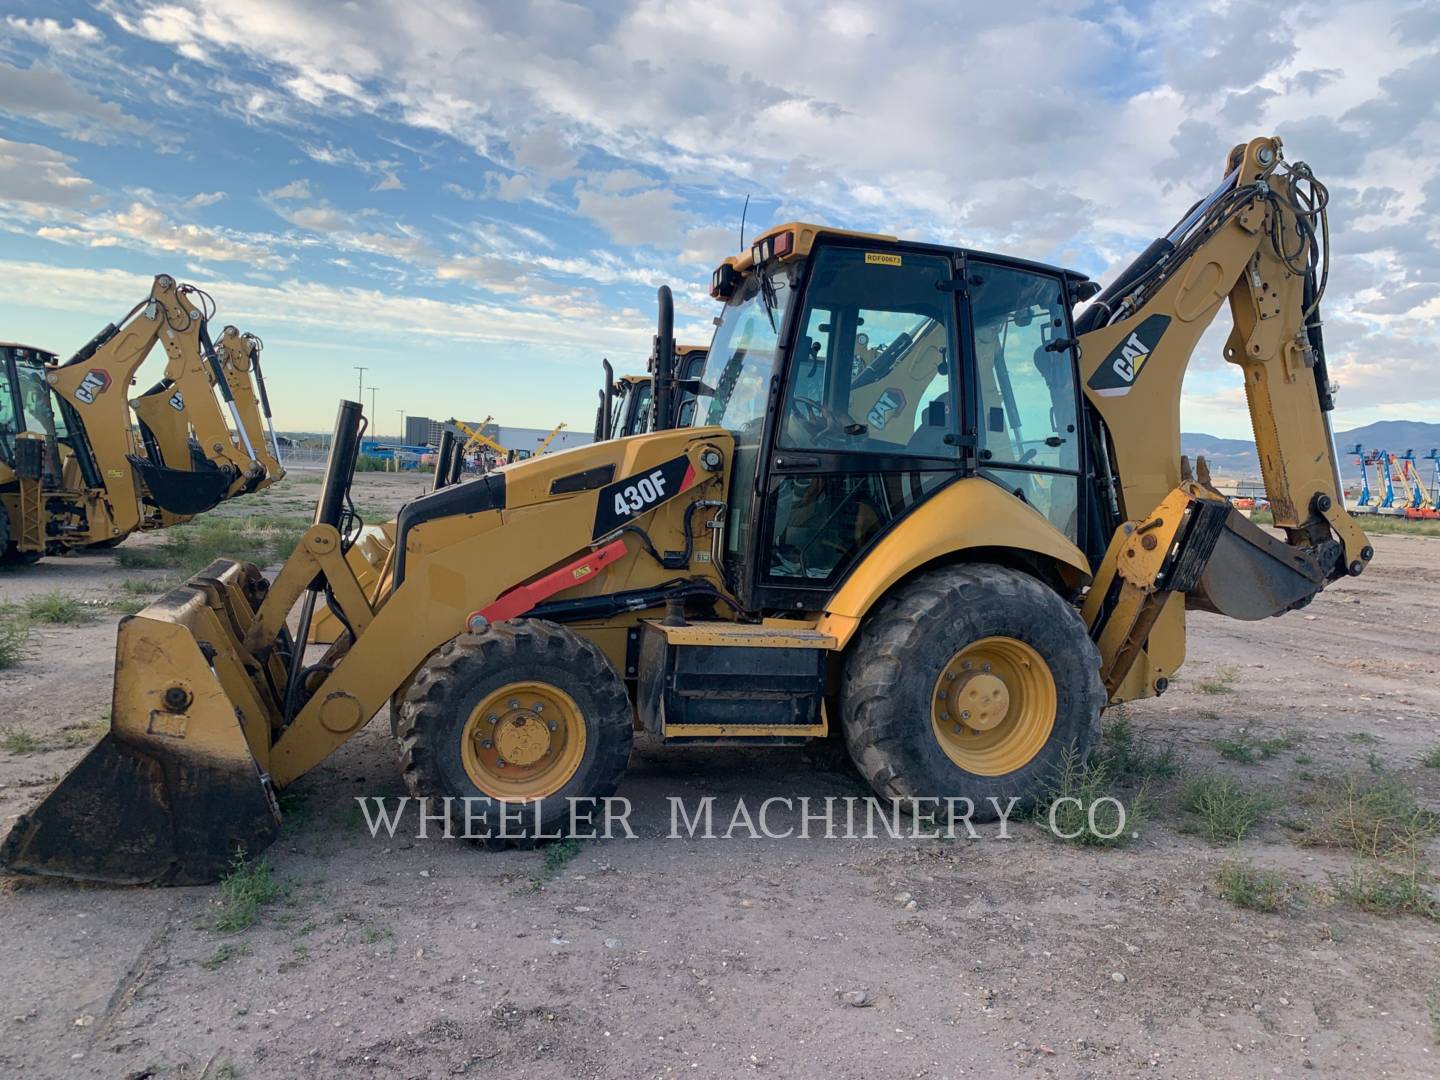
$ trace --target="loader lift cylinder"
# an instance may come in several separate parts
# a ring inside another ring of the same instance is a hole
[[[322,492],[315,511],[314,524],[331,526],[339,530],[348,500],[359,451],[361,431],[364,424],[362,405],[343,399],[339,405]],[[303,679],[305,643],[308,641],[317,595],[324,585],[323,577],[317,575],[308,588],[302,602],[286,687],[284,713],[287,722],[293,718],[299,707],[299,695]]]

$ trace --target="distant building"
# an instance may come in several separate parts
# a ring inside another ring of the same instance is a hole
[[[520,457],[533,454],[550,434],[550,429],[537,429],[488,425],[485,434],[509,450],[515,450]],[[554,453],[593,442],[593,434],[588,431],[575,431],[564,429],[557,433],[547,448],[547,453]]]
[[[492,422],[481,427],[478,422],[470,422],[466,425],[474,430],[479,430],[487,437],[521,456],[533,454],[550,434],[550,429],[535,429],[503,426]],[[404,443],[410,446],[438,446],[443,432],[448,428],[463,446],[469,439],[469,435],[454,424],[421,416],[406,416]],[[594,437],[588,432],[566,430],[559,431],[550,443],[547,452],[556,452],[592,442]]]
[[[405,423],[404,442],[408,445],[419,445],[434,446],[438,445],[444,426],[443,422],[420,416],[406,416]]]

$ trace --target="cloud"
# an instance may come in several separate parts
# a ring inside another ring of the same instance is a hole
[[[25,70],[0,61],[0,113],[32,120],[60,130],[74,138],[97,142],[113,141],[116,132],[136,133],[145,130],[146,125],[127,115],[113,103],[103,102],[78,86],[61,71],[36,65]]]
[[[161,252],[191,260],[244,263],[259,269],[278,270],[288,265],[289,260],[273,251],[267,239],[172,220],[162,209],[140,202],[134,202],[122,211],[91,214],[72,214],[36,230],[37,236],[59,243],[98,248],[122,247],[150,252]]]
[[[71,166],[73,159],[48,147],[0,138],[0,201],[30,205],[38,213],[45,213],[47,208],[81,206],[93,202],[93,184],[91,180],[74,172]]]
[[[188,208],[195,209],[208,207],[218,204],[227,197],[225,192],[221,191],[197,193],[186,200],[184,205]]]
[[[574,149],[557,130],[547,128],[521,136],[513,145],[514,161],[520,168],[531,170],[550,180],[562,179],[573,172],[578,161],[578,156]]]
[[[365,159],[349,148],[305,144],[301,149],[313,160],[322,164],[338,167],[349,167],[378,178],[371,191],[403,190],[405,186],[398,177],[399,161],[386,159],[378,160]]]
[[[55,19],[49,18],[28,19],[16,16],[8,16],[4,22],[11,33],[37,41],[53,51],[67,52],[88,49],[103,43],[103,35],[95,26],[81,19],[73,19],[68,27]]]
[[[307,199],[313,196],[308,179],[298,179],[268,192],[267,196],[272,200],[283,201]]]
[[[646,245],[654,247],[672,247],[678,243],[685,217],[676,207],[680,197],[674,192],[664,189],[654,189],[633,194],[607,194],[582,188],[577,194],[578,212],[599,225],[615,243],[626,245]]]

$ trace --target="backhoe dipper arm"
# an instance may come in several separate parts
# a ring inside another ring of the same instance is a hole
[[[1242,371],[1264,482],[1276,526],[1284,530],[1289,544],[1324,560],[1327,579],[1361,572],[1371,555],[1365,535],[1346,511],[1328,414],[1333,406],[1317,308],[1324,289],[1328,241],[1324,226],[1326,192],[1304,164],[1285,165],[1279,138],[1259,138],[1230,152],[1224,182],[1167,236],[1155,242],[1077,321],[1087,395],[1107,424],[1120,482],[1121,514],[1134,519],[1153,508],[1181,481],[1179,405],[1182,380],[1194,349],[1224,299],[1229,301],[1233,325],[1223,355]],[[1339,539],[1333,558],[1327,557],[1326,543]]]
[[[248,442],[265,468],[267,481],[274,482],[283,477],[284,472],[260,360],[263,343],[256,335],[242,332],[233,326],[226,326],[221,334],[217,354],[237,412],[242,430],[248,437]]]
[[[169,357],[163,379],[133,402],[136,413],[151,433],[168,470],[195,471],[189,450],[191,431],[206,461],[232,476],[222,498],[252,489],[264,475],[264,466],[258,461],[252,438],[238,410],[220,358],[208,332],[208,298],[193,288],[183,286],[186,319],[163,328],[160,339]],[[228,406],[239,441],[238,447],[214,394],[217,389]]]
[[[1101,419],[1119,489],[1113,493],[1120,522],[1083,611],[1100,646],[1112,701],[1159,690],[1183,657],[1183,607],[1201,608],[1243,619],[1259,619],[1304,605],[1332,579],[1361,573],[1374,553],[1363,532],[1346,511],[1328,414],[1333,405],[1318,315],[1328,256],[1324,189],[1304,164],[1285,165],[1279,138],[1258,138],[1231,151],[1220,187],[1198,203],[1168,235],[1157,240],[1075,321],[1086,395]],[[1233,321],[1223,357],[1241,369],[1266,492],[1283,541],[1241,516],[1211,484],[1202,460],[1196,477],[1180,457],[1180,391],[1185,373],[1198,341],[1226,299]],[[1149,657],[1125,684],[1143,650]]]

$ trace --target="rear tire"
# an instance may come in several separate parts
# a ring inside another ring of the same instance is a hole
[[[882,799],[970,799],[976,820],[992,820],[1011,797],[1022,812],[1044,799],[1069,752],[1083,759],[1097,738],[1105,694],[1099,675],[1100,657],[1076,611],[1051,589],[1030,575],[988,563],[933,570],[896,590],[865,623],[846,660],[841,697],[846,744],[858,768]]]
[[[42,556],[44,552],[20,552],[13,544],[13,533],[10,515],[4,504],[0,502],[0,565],[24,566],[35,564]]]
[[[414,797],[431,797],[430,813],[440,812],[433,801],[449,797],[450,834],[497,845],[569,833],[572,800],[602,800],[615,792],[627,768],[633,737],[633,710],[622,679],[599,648],[567,628],[541,619],[499,622],[480,634],[465,634],[439,648],[422,666],[404,696],[395,725],[405,783]],[[582,836],[594,833],[602,819],[599,811],[586,818],[582,801],[578,823]],[[502,827],[500,799],[512,804]],[[465,799],[470,799],[471,827],[467,835]],[[522,812],[513,803],[528,801]]]

